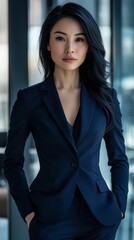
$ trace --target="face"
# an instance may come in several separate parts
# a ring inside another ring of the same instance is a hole
[[[63,18],[57,22],[52,29],[50,33],[50,38],[49,42],[48,49],[51,53],[51,55],[52,59],[55,64],[55,68],[57,69],[61,69],[65,71],[70,71],[78,69],[80,65],[84,62],[88,49],[88,44],[85,33],[84,32],[79,22],[72,18]]]

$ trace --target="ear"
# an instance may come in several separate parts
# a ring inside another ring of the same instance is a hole
[[[49,45],[47,47],[48,52],[49,51],[51,51],[51,49]]]

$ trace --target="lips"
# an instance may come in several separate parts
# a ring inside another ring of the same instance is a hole
[[[62,59],[64,60],[62,61],[70,62],[78,60],[72,57],[66,57]]]

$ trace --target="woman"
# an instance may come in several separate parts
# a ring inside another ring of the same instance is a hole
[[[124,216],[126,207],[128,187],[128,162],[125,153],[124,141],[122,133],[121,116],[119,105],[115,90],[110,87],[106,80],[108,75],[106,69],[109,65],[104,58],[105,52],[102,42],[99,29],[91,14],[81,6],[73,3],[68,3],[62,6],[58,6],[50,12],[42,26],[40,37],[39,55],[44,71],[44,81],[31,87],[19,91],[12,112],[4,165],[5,175],[8,179],[11,193],[17,205],[21,215],[27,223],[29,227],[30,240],[70,240],[74,239],[107,240],[113,240],[121,220]],[[24,160],[23,153],[26,140],[31,131],[35,142],[40,163],[40,169],[38,174],[30,186],[28,186],[23,168]],[[108,163],[111,167],[112,192],[108,187],[100,172],[99,163],[99,155],[101,142],[104,137],[108,155]]]

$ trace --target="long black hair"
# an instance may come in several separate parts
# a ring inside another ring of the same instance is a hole
[[[51,57],[50,50],[49,52],[47,48],[49,43],[50,35],[51,30],[56,23],[56,22],[65,17],[69,17],[73,18],[78,21],[81,25],[86,35],[89,46],[89,50],[85,60],[82,64],[79,69],[80,71],[80,75],[86,87],[95,100],[101,107],[104,111],[107,117],[107,131],[111,130],[114,120],[114,107],[113,100],[111,95],[111,91],[109,91],[110,87],[107,81],[110,71],[110,64],[105,59],[105,50],[103,44],[102,39],[99,28],[97,24],[92,16],[85,8],[78,4],[74,3],[66,3],[66,4],[55,7],[48,15],[42,26],[39,39],[39,54],[40,60],[44,70],[45,77],[53,74],[54,68],[54,63]]]

